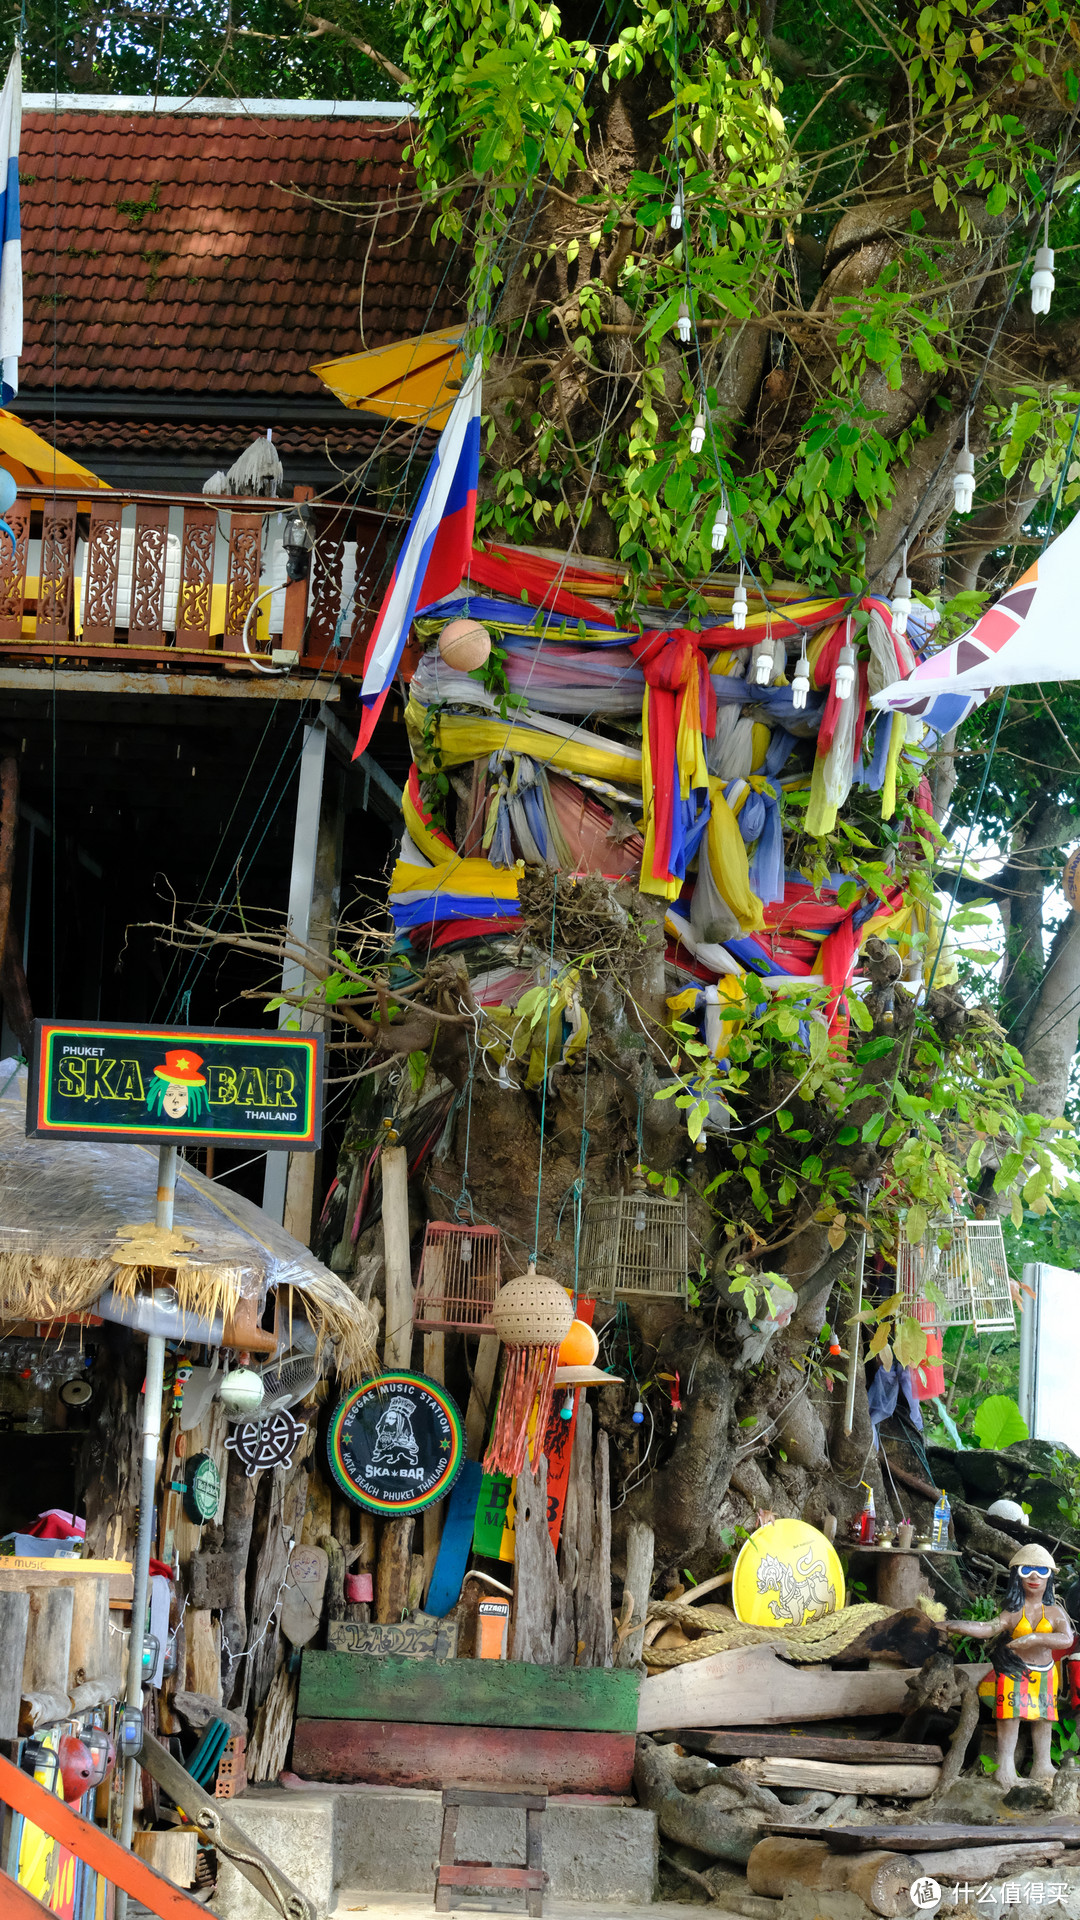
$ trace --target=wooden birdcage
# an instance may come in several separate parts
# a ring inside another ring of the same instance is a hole
[[[909,1243],[904,1226],[900,1226],[897,1253],[897,1286],[908,1312],[915,1313],[920,1304],[930,1304],[937,1327],[970,1326],[977,1332],[1015,1331],[1015,1316],[1001,1224],[998,1220],[969,1220],[955,1213],[951,1218],[930,1222],[918,1244]],[[929,1281],[941,1299],[927,1291]]]
[[[413,1323],[416,1328],[430,1330],[461,1330],[478,1334],[494,1333],[491,1311],[500,1287],[500,1231],[496,1227],[431,1221],[426,1229],[414,1302]]]
[[[685,1299],[687,1294],[688,1262],[687,1198],[685,1194],[673,1199],[655,1196],[636,1180],[628,1194],[591,1196],[586,1203],[580,1266],[583,1289],[599,1299],[611,1300],[622,1294]]]

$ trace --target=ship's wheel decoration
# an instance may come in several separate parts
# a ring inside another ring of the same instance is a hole
[[[244,1466],[248,1478],[260,1470],[290,1466],[297,1446],[304,1432],[304,1423],[287,1411],[278,1411],[262,1421],[249,1421],[234,1427],[225,1441],[226,1448],[233,1451]]]

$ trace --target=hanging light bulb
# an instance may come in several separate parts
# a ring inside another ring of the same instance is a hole
[[[810,688],[810,672],[806,646],[806,640],[804,634],[801,649],[792,681],[792,691],[793,707],[796,711],[805,709]]]
[[[643,1424],[644,1420],[644,1410],[642,1401],[639,1397],[635,1403],[631,1416],[632,1423],[639,1426]]]
[[[771,684],[775,669],[773,643],[770,635],[766,635],[765,639],[758,643],[753,649],[751,679],[753,683],[763,687]]]
[[[906,542],[903,548],[902,571],[895,583],[891,608],[892,624],[894,633],[902,637],[907,631],[908,619],[912,609],[912,584],[907,572],[907,560],[908,548]]]
[[[573,1390],[568,1390],[565,1399],[559,1411],[561,1420],[568,1422],[572,1419],[574,1408],[574,1395]]]
[[[692,454],[698,454],[703,450],[706,434],[706,416],[704,410],[700,410],[696,413],[693,427],[690,436],[690,450]]]
[[[635,1212],[633,1224],[636,1231],[642,1234],[645,1230],[647,1221],[646,1216],[646,1210],[643,1198],[639,1198]]]
[[[1036,250],[1031,287],[1031,307],[1035,316],[1049,314],[1052,295],[1055,287],[1054,266],[1054,250],[1048,245],[1050,204],[1045,211],[1043,244]]]
[[[669,213],[669,222],[672,231],[680,231],[683,225],[685,206],[681,174],[678,179],[676,194]]]
[[[748,609],[748,604],[744,582],[742,565],[740,565],[739,579],[732,600],[732,608],[733,626],[739,632],[745,628]]]
[[[726,542],[729,529],[730,516],[726,500],[722,495],[721,501],[714,518],[711,534],[711,546],[714,553],[722,552]]]
[[[688,344],[691,339],[691,314],[687,303],[684,298],[679,305],[676,327],[678,338],[684,344]]]
[[[840,649],[834,680],[834,687],[838,701],[845,701],[851,697],[855,682],[855,650],[847,640]]]
[[[463,1264],[470,1264],[473,1252],[473,1241],[471,1235],[466,1234],[462,1238],[460,1245],[460,1257]]]
[[[965,426],[964,447],[958,456],[953,476],[954,494],[954,510],[961,513],[969,513],[972,508],[975,490],[974,479],[974,459],[969,447],[969,416],[965,416]]]

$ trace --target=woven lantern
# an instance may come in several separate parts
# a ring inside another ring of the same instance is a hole
[[[524,1464],[530,1416],[536,1400],[535,1449],[539,1447],[549,1416],[559,1348],[569,1332],[574,1316],[568,1292],[552,1278],[538,1274],[531,1261],[527,1273],[501,1288],[491,1312],[491,1320],[505,1350],[503,1376],[494,1427],[484,1462],[484,1472],[517,1476]]]
[[[491,651],[491,640],[487,629],[475,620],[460,618],[449,622],[438,637],[439,653],[449,668],[463,673],[477,670],[485,665]]]

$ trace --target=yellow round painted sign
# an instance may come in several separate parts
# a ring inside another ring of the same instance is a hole
[[[799,1626],[844,1608],[845,1588],[843,1569],[834,1548],[822,1533],[801,1520],[779,1519],[762,1526],[745,1542],[737,1558],[732,1581],[733,1608],[740,1623],[783,1628]]]
[[[1066,863],[1062,877],[1062,889],[1071,907],[1080,912],[1080,847],[1071,853]]]

